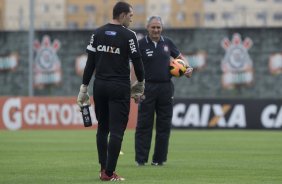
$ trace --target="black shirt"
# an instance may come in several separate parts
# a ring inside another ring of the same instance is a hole
[[[141,58],[141,56],[135,32],[121,25],[117,25],[109,23],[95,30],[91,37],[90,44],[87,46],[88,58],[86,66],[84,72],[86,72],[83,77],[83,83],[88,84],[91,78],[94,69],[96,69],[95,75],[96,79],[99,79],[111,81],[130,81],[130,71],[129,58],[135,61],[141,62],[141,60],[136,60],[136,58]],[[91,70],[87,69],[88,66]],[[143,67],[142,70],[143,73]]]
[[[142,60],[144,65],[145,75],[145,81],[148,82],[166,82],[170,81],[171,77],[172,77],[169,71],[169,67],[170,59],[171,57],[176,58],[180,55],[180,53],[176,46],[174,44],[169,38],[162,36],[161,37],[159,41],[154,43],[148,36],[146,36],[140,40],[139,41],[139,45],[142,56]]]

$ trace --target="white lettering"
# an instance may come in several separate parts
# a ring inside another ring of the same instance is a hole
[[[120,54],[120,48],[113,47],[104,45],[98,45],[97,48],[98,51],[103,52],[107,52],[115,54]]]
[[[66,104],[64,104],[64,106],[63,104],[61,108],[60,115],[61,123],[64,125],[70,125],[72,121],[72,110],[71,106],[70,106]]]
[[[173,109],[172,124],[177,127],[180,126],[181,126],[182,122],[183,122],[183,118],[181,118],[179,114],[183,113],[184,115],[185,111],[186,105],[181,103],[178,104],[173,107]]]
[[[197,104],[191,104],[189,107],[189,108],[186,113],[185,116],[183,124],[185,126],[195,126],[199,125],[200,119],[200,114],[199,105]]]
[[[48,112],[50,112],[50,117],[51,115],[50,120],[50,125],[56,125],[57,123],[57,117],[56,119],[57,115],[58,111],[59,113],[59,108],[60,108],[58,104],[49,104],[47,108]]]
[[[271,104],[264,108],[263,112],[262,110],[261,119],[262,125],[267,128],[278,128],[282,127],[282,108],[280,108],[279,112],[277,105]]]
[[[275,120],[273,116],[273,115],[277,113],[277,106],[275,105],[268,105],[262,112],[261,117],[261,121],[264,127],[268,128],[272,128],[275,122]]]
[[[221,105],[217,104],[215,104],[214,106],[213,104],[213,109],[215,116],[217,116],[219,118],[217,122],[217,125],[220,127],[226,127],[226,121],[224,117],[223,107]]]
[[[201,118],[200,125],[202,127],[206,127],[208,124],[210,114],[211,108],[212,107],[208,104],[204,104],[203,107]]]
[[[22,123],[21,119],[22,119],[20,111],[21,107],[21,103],[20,98],[11,98],[7,100],[3,106],[2,114],[3,120],[4,125],[10,130],[17,130],[21,128],[22,127]],[[12,117],[9,116],[12,115]]]
[[[36,123],[36,105],[34,104],[30,104],[26,105],[26,106],[23,111],[23,115],[24,115],[23,117],[26,123],[26,124],[31,125],[35,125]]]
[[[133,39],[130,39],[129,41],[129,45],[131,50],[132,55],[134,52],[137,52],[135,44]]]
[[[233,110],[231,115],[228,121],[228,127],[236,127],[236,125],[241,128],[247,127],[246,126],[246,120],[245,109],[243,105],[236,105]]]
[[[173,109],[172,125],[176,127],[208,127],[208,126],[212,127],[216,126],[221,127],[231,127],[229,128],[236,127],[246,127],[246,120],[245,109],[244,105],[238,104],[240,105],[234,105],[233,109],[231,108],[232,106],[228,104],[223,105],[219,104],[203,104],[201,109],[201,105],[197,104],[190,104],[187,108],[185,103],[179,103],[174,106]],[[230,111],[230,117],[226,120],[226,114]]]
[[[10,98],[3,104],[2,113],[3,125],[10,130],[16,130],[20,129],[26,125],[30,127],[38,126],[36,127],[45,126],[55,126],[60,124],[64,126],[77,125],[83,125],[83,122],[81,112],[79,111],[79,107],[75,104],[47,104],[39,103],[41,104],[34,103],[30,103],[23,105],[20,98]],[[98,123],[95,115],[94,107],[90,107],[92,123]]]
[[[73,120],[74,124],[77,124],[82,125],[83,123],[83,119],[80,117],[82,116],[80,110],[79,112],[78,108],[76,104],[74,105],[72,105]],[[93,112],[95,111],[92,111],[90,108],[90,112]],[[93,124],[93,120],[92,118],[92,122]],[[91,113],[92,116],[93,113]]]
[[[120,54],[120,49],[119,48],[115,48],[117,49],[113,52],[116,54]]]
[[[276,118],[275,125],[274,126],[275,128],[279,128],[282,127],[282,109],[281,107]]]
[[[45,104],[39,104],[38,107],[37,123],[38,124],[43,124],[47,125],[49,124],[49,120],[47,108]]]

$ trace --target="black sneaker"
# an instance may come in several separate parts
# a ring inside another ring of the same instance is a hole
[[[163,166],[163,162],[152,162],[151,165],[156,166]]]

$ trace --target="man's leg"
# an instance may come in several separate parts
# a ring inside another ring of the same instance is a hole
[[[111,95],[109,103],[109,115],[110,113],[109,120],[109,128],[110,132],[108,148],[108,156],[107,161],[106,172],[109,176],[110,175],[115,171],[123,139],[124,133],[125,130],[127,125],[129,113],[130,105],[130,86],[126,84],[119,84],[115,86],[114,87],[115,83],[111,85],[111,90],[114,91]]]
[[[161,165],[161,164],[167,160],[168,147],[171,127],[171,121],[173,109],[172,103],[173,87],[171,83],[165,83],[161,85],[160,91],[166,91],[166,93],[161,93],[159,94],[156,106],[156,116],[157,114],[156,123],[156,131],[155,146],[153,158],[153,162]]]
[[[109,114],[108,99],[104,91],[104,87],[105,87],[103,82],[98,80],[95,80],[94,88],[93,91],[94,91],[93,95],[95,107],[95,112],[98,123],[96,138],[96,142],[98,154],[99,162],[101,166],[101,170],[106,168],[108,143],[109,127]]]
[[[98,153],[99,162],[101,166],[101,170],[106,168],[107,154],[108,143],[109,125],[109,110],[107,98],[104,93],[104,89],[103,91],[104,86],[101,86],[101,84],[98,80],[98,82],[95,81],[94,94],[95,112],[98,123],[96,138],[96,142]]]
[[[148,162],[148,158],[151,145],[152,134],[154,122],[155,102],[155,98],[152,91],[153,91],[154,84],[146,84],[145,93],[145,100],[143,101],[139,104],[138,113],[138,117],[135,135],[135,160],[138,164],[142,165],[147,162]]]

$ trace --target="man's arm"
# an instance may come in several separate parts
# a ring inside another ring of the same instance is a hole
[[[93,52],[88,52],[88,56],[84,70],[82,84],[81,84],[79,93],[77,99],[77,103],[82,109],[83,104],[90,105],[90,98],[88,92],[88,86],[92,76],[95,69],[95,53]]]
[[[144,92],[145,84],[144,75],[144,68],[143,63],[141,57],[137,58],[132,59],[132,62],[134,69],[137,80],[138,81],[135,81],[131,87],[131,99],[132,97],[135,101],[135,103],[139,103],[140,102],[144,99],[145,99]]]
[[[191,78],[192,77],[193,69],[190,65],[188,60],[185,58],[187,57],[185,57],[181,54],[176,58],[179,59],[183,60],[186,64],[187,69],[186,70],[184,74],[187,78]]]
[[[85,68],[84,67],[83,79],[82,84],[86,85],[88,86],[92,76],[95,69],[95,53],[93,52],[88,52],[88,55]]]
[[[129,40],[129,57],[131,58],[135,73],[137,79],[138,80],[134,82],[131,87],[131,98],[133,98],[134,99],[136,103],[138,103],[144,99],[145,80],[143,79],[145,78],[143,62],[142,60],[138,42],[137,39],[135,32],[134,34]]]
[[[144,68],[143,63],[141,57],[137,58],[132,59],[132,63],[134,68],[135,74],[138,81],[141,82],[144,80]]]
[[[175,59],[180,59],[184,61],[185,62],[187,67],[189,67],[190,66],[189,61],[185,58],[187,57],[185,57],[181,54]]]

